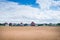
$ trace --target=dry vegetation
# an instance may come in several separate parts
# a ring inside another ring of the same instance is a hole
[[[40,26],[42,27],[0,27],[0,40],[60,40],[60,27],[44,27]]]

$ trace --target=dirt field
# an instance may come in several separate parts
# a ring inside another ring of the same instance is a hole
[[[0,27],[0,40],[60,40],[60,27],[45,27],[39,26],[41,27]]]

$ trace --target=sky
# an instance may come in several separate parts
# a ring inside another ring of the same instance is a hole
[[[19,22],[27,23],[31,23],[33,21],[36,23],[60,23],[60,0],[0,0],[0,23],[8,22],[8,23],[12,22],[13,23],[21,23]]]

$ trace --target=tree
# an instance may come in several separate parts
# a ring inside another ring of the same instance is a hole
[[[57,23],[57,26],[60,26],[60,23]]]
[[[0,26],[5,26],[4,23],[0,23]]]
[[[12,23],[9,23],[9,26],[12,26]]]

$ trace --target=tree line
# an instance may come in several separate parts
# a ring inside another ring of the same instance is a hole
[[[6,23],[0,23],[0,26],[60,26],[60,23],[55,24],[49,23],[50,24],[45,23],[41,24],[37,24],[34,22],[29,23],[31,24],[25,23],[24,25],[21,21],[21,23],[10,23],[4,22]]]

